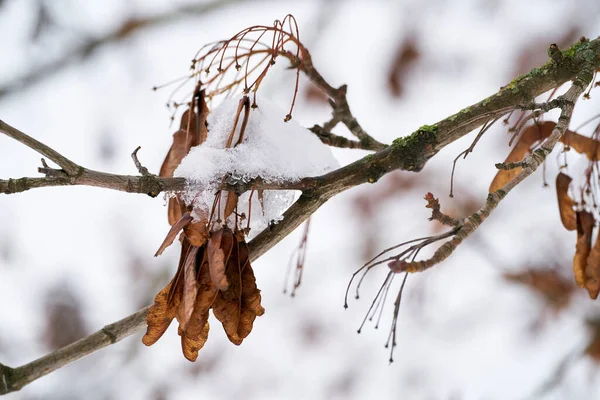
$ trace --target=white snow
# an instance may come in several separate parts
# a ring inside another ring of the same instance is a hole
[[[340,166],[329,148],[325,145],[311,132],[293,120],[284,123],[285,112],[272,102],[260,97],[256,99],[258,107],[251,110],[243,142],[232,148],[226,148],[226,143],[232,129],[240,98],[226,99],[212,111],[208,119],[209,136],[204,143],[191,149],[174,173],[175,177],[185,177],[190,183],[184,194],[184,199],[189,205],[192,201],[197,215],[209,213],[212,208],[216,192],[224,176],[228,174],[244,181],[259,177],[268,182],[280,183],[297,181],[304,177],[321,175]],[[253,193],[250,217],[250,237],[257,234],[271,222],[276,222],[282,219],[282,213],[293,203],[295,196],[295,191],[276,191],[272,190],[263,192],[263,208],[261,209],[257,191]],[[238,212],[248,215],[250,192],[246,192],[240,198],[238,204]],[[238,137],[243,116],[243,111],[234,136]],[[221,220],[225,201],[224,195],[221,201]]]

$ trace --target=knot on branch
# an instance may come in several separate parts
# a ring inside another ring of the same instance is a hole
[[[163,191],[163,187],[157,178],[159,178],[155,175],[150,173],[147,168],[142,165],[137,156],[138,151],[142,148],[138,146],[131,155],[134,163],[139,172],[142,176],[139,181],[139,192],[148,194],[151,197],[155,197]]]
[[[558,47],[554,42],[553,44],[551,44],[548,50],[548,55],[552,60],[555,64],[559,64],[563,61],[564,57],[562,53]]]

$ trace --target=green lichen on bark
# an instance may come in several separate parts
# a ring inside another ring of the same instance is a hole
[[[416,131],[405,137],[395,139],[392,144],[392,150],[402,158],[403,162],[403,170],[418,171],[422,169],[427,159],[426,154],[431,153],[431,149],[437,144],[437,135],[438,125],[424,125]]]

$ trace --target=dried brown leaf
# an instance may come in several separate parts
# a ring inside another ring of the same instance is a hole
[[[251,332],[255,318],[264,314],[264,309],[260,304],[261,300],[260,291],[257,287],[254,275],[250,264],[248,247],[245,241],[237,239],[227,265],[226,274],[230,285],[227,291],[219,291],[213,305],[213,312],[215,316],[222,324],[227,335],[231,342],[237,345],[241,344],[243,340]]]
[[[202,247],[206,242],[210,236],[209,231],[207,225],[207,221],[193,221],[184,228],[184,232],[186,237],[190,242],[194,246],[198,247]]]
[[[535,124],[525,128],[515,146],[509,154],[504,163],[517,162],[522,161],[529,153],[534,144],[549,137],[557,123],[550,121],[544,121],[539,124]],[[585,136],[569,130],[567,130],[560,140],[564,144],[570,147],[577,152],[586,155],[588,159],[593,161],[600,160],[600,141]],[[508,170],[500,170],[496,175],[490,186],[489,192],[492,192],[502,187],[520,173],[522,169],[521,167]]]
[[[597,299],[600,292],[600,235],[598,235],[595,243],[587,259],[587,264],[585,268],[585,286],[591,299]]]
[[[227,220],[228,217],[232,215],[235,210],[237,206],[238,200],[238,195],[234,192],[228,191],[226,194],[227,197],[224,212],[224,220]]]
[[[182,352],[185,358],[192,362],[196,361],[198,355],[198,351],[202,348],[207,341],[210,327],[208,321],[205,322],[200,333],[196,335],[191,335],[187,333],[182,331],[180,327],[178,330],[178,333],[181,337]]]
[[[592,233],[595,221],[592,213],[581,211],[577,213],[577,236],[576,252],[573,261],[573,269],[575,280],[578,286],[582,288],[586,287],[586,267],[588,258],[590,254],[592,237]]]
[[[161,255],[167,247],[171,245],[177,236],[178,233],[190,223],[193,219],[189,213],[184,213],[179,219],[179,220],[174,223],[168,233],[163,242],[155,254],[155,257]]]
[[[569,146],[574,150],[581,154],[585,154],[588,159],[592,161],[600,160],[600,143],[599,141],[586,136],[581,135],[572,131],[567,131],[560,141]]]
[[[159,176],[164,177],[172,177],[174,172],[182,160],[188,153],[192,146],[196,146],[202,143],[206,140],[208,134],[206,122],[209,112],[204,97],[204,92],[197,90],[197,94],[194,98],[194,104],[191,105],[191,109],[186,110],[181,117],[180,128],[173,136],[173,143],[161,167]],[[168,212],[169,223],[172,225],[181,218],[181,215],[186,212],[186,208],[185,203],[178,197],[176,196],[169,199]],[[197,105],[198,116],[194,110]]]
[[[568,191],[570,183],[573,180],[569,176],[563,173],[558,173],[556,180],[556,189],[561,221],[564,227],[569,231],[577,229],[576,213],[574,209],[575,203],[573,199],[569,196]]]
[[[169,199],[168,206],[168,221],[170,225],[174,225],[187,211],[185,204],[178,196],[174,196]]]
[[[197,279],[198,287],[198,291],[191,317],[185,331],[180,332],[182,339],[182,348],[184,356],[191,361],[195,360],[198,352],[203,346],[208,338],[209,326],[208,320],[209,314],[209,309],[211,308],[218,290],[215,286],[210,277],[206,252],[206,246],[200,250],[196,256],[198,271]]]
[[[183,280],[184,278],[181,311],[181,317],[179,320],[180,327],[185,331],[185,330],[193,312],[198,292],[198,288],[196,280],[196,255],[199,247],[191,246],[186,256],[184,267]]]
[[[228,228],[224,228],[217,231],[212,234],[207,246],[207,252],[210,275],[212,281],[218,289],[224,291],[228,289],[229,285],[226,275],[226,266],[234,245],[234,239],[232,231]]]
[[[159,292],[155,298],[154,304],[149,310],[146,321],[147,321],[147,331],[141,341],[147,346],[150,346],[157,342],[168,328],[171,322],[175,317],[176,311],[174,307],[169,307],[167,299],[173,283],[172,280],[168,285]]]
[[[542,122],[544,123],[531,125],[522,130],[521,135],[513,148],[503,163],[509,163],[522,161],[529,153],[531,148],[535,143],[548,137],[551,133],[555,125],[555,122]],[[499,170],[492,182],[489,189],[489,192],[493,192],[499,189],[516,177],[521,172],[522,168],[518,167],[510,170]]]

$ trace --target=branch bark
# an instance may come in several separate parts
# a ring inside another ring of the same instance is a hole
[[[294,188],[303,190],[299,200],[286,211],[282,222],[262,232],[250,242],[251,260],[255,260],[291,232],[330,198],[350,188],[363,183],[373,183],[388,172],[396,170],[420,171],[429,159],[443,148],[486,122],[514,109],[531,109],[534,98],[569,81],[575,82],[565,96],[566,101],[562,107],[563,113],[555,131],[542,147],[543,157],[547,156],[568,125],[574,102],[583,90],[583,85],[591,79],[589,71],[600,68],[600,38],[590,41],[581,41],[563,53],[563,58],[555,57],[544,65],[514,80],[495,94],[433,125],[424,126],[408,136],[397,139],[388,147],[376,141],[364,131],[352,115],[345,99],[346,86],[336,89],[329,85],[314,68],[309,58],[299,67],[307,76],[330,96],[334,110],[332,119],[321,127],[327,132],[340,121],[359,139],[378,151],[351,164],[320,177],[307,178],[292,184],[275,185],[274,189],[287,189]],[[12,131],[2,122],[2,132],[10,131],[9,136],[21,137],[22,142],[57,163],[63,170],[41,169],[51,176],[44,178],[22,178],[23,190],[19,190],[18,180],[0,181],[0,188],[7,188],[4,192],[14,193],[36,187],[81,184],[153,195],[155,190],[180,190],[184,182],[174,179],[169,181],[150,176],[133,177],[107,174],[85,169],[36,141],[25,139],[22,132]],[[136,332],[144,327],[147,307],[128,317],[108,326],[92,335],[28,364],[14,369],[0,364],[0,395],[16,390],[50,372]],[[532,173],[542,160],[541,154],[534,154],[520,176],[500,190],[491,194],[491,201],[479,212],[479,217],[486,216],[511,189]],[[238,191],[248,190],[241,184],[237,183]],[[142,179],[152,179],[152,183],[144,183]],[[474,214],[473,223],[478,223]]]

